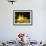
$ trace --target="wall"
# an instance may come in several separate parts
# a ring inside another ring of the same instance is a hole
[[[5,40],[5,41],[8,40],[12,40],[10,39],[15,40],[15,38],[16,38],[18,33],[20,32],[24,32],[30,34],[31,36],[30,37],[34,40],[38,40],[36,41],[44,40],[42,41],[46,40],[46,1],[44,0],[17,0],[13,5],[9,2],[6,0],[0,0],[0,41]],[[33,10],[33,25],[31,26],[19,26],[13,25],[13,10],[25,10],[23,9],[32,10]]]

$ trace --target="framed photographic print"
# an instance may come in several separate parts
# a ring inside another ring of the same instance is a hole
[[[13,10],[13,22],[14,26],[15,24],[20,25],[32,25],[32,10]]]

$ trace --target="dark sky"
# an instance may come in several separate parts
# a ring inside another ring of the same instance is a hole
[[[29,20],[30,18],[30,12],[15,12],[16,17],[15,18],[19,17],[18,16],[18,15],[22,15],[28,18]]]

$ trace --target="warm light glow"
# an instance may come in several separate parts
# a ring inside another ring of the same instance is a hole
[[[19,15],[17,21],[20,22],[24,21],[24,17]]]
[[[16,18],[17,23],[30,23],[30,19],[27,19],[29,18],[22,16],[24,15],[19,15],[17,20]]]

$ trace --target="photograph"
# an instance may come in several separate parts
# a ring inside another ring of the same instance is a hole
[[[23,24],[21,25],[26,24],[28,25],[29,24],[33,25],[32,24],[32,10],[13,10],[13,24]]]

